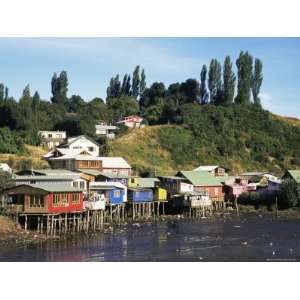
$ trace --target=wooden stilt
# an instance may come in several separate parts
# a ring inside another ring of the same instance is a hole
[[[27,230],[27,225],[28,227],[27,220],[27,215],[25,215],[25,223],[24,228],[26,232]]]

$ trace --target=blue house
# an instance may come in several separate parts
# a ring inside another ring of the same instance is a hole
[[[152,189],[137,189],[131,188],[129,189],[128,190],[128,201],[130,201],[136,203],[153,202],[153,193]]]

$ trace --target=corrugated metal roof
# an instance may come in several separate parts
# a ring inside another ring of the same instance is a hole
[[[60,184],[50,184],[52,185],[44,184],[22,184],[14,187],[12,188],[15,188],[21,186],[28,186],[34,188],[41,189],[50,192],[82,192],[82,190],[78,188],[75,188],[71,186]]]
[[[181,174],[190,181],[193,185],[198,186],[220,186],[222,185],[219,179],[214,176],[208,172],[204,171],[180,171],[182,172],[178,172]]]
[[[157,178],[138,178],[138,187],[145,188],[154,188],[155,186],[155,182],[159,182],[159,179]]]
[[[287,173],[289,173],[292,178],[298,183],[300,183],[300,170],[288,170]]]
[[[102,173],[98,170],[94,169],[78,169],[79,172],[94,176],[97,176],[101,174]]]
[[[129,176],[121,174],[110,173],[98,172],[101,174],[98,174],[108,178],[113,179],[125,179],[129,178]]]
[[[128,169],[126,168],[131,168],[131,167],[125,159],[121,157],[99,157],[102,162],[102,167],[105,168],[123,168]]]
[[[74,181],[72,180],[81,178],[79,172],[76,176],[72,175],[23,175],[16,175],[15,178],[16,181],[28,180],[45,181],[60,180],[64,181],[68,180],[69,181]]]

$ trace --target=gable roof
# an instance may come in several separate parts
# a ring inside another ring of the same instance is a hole
[[[125,159],[121,157],[99,157],[102,162],[102,168],[122,168],[126,169],[131,168],[131,167]]]
[[[222,185],[219,179],[208,172],[204,171],[181,171],[177,174],[181,175],[186,178],[195,186],[222,186]]]
[[[82,190],[78,188],[75,188],[71,186],[63,184],[50,184],[52,185],[47,184],[43,184],[37,183],[39,184],[22,184],[14,186],[5,190],[5,192],[13,191],[13,190],[23,186],[35,189],[43,190],[50,193],[55,192],[82,192]]]
[[[61,145],[65,146],[69,146],[75,142],[76,141],[82,138],[86,138],[84,139],[88,140],[94,144],[98,146],[99,146],[99,144],[89,137],[85,135],[80,135],[80,136],[68,138],[68,141],[65,143]]]
[[[300,183],[300,170],[287,170],[287,171],[284,177],[286,177],[287,174],[291,177],[298,183]]]

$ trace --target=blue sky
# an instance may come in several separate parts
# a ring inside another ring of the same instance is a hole
[[[162,81],[167,85],[174,82],[180,82],[190,78],[198,79],[203,63],[208,65],[211,58],[216,58],[223,62],[225,56],[230,55],[234,62],[241,50],[247,50],[255,57],[260,58],[263,62],[264,81],[261,91],[261,98],[265,108],[275,113],[288,116],[300,117],[300,94],[299,90],[300,78],[300,38],[0,38],[0,81],[9,87],[9,94],[18,100],[25,85],[29,83],[33,92],[37,89],[43,99],[50,99],[50,81],[54,72],[67,71],[69,80],[69,97],[73,94],[79,94],[86,100],[90,100],[95,97],[105,98],[107,85],[111,77],[118,73],[122,77],[124,73],[132,73],[134,67],[138,64],[145,69],[148,86],[155,81]]]

